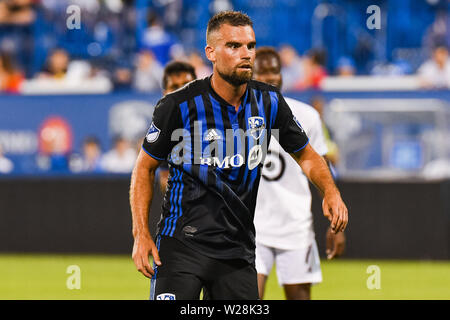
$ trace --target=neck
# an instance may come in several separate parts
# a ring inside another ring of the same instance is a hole
[[[214,72],[211,78],[211,85],[215,92],[220,96],[227,102],[238,110],[242,98],[245,92],[247,87],[247,83],[238,86],[234,86],[225,80],[216,72]]]

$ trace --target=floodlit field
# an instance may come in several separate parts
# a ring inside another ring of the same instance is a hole
[[[150,282],[136,271],[130,256],[106,256],[82,255],[78,256],[60,255],[0,255],[0,299],[148,299],[149,294]],[[313,287],[312,295],[313,299],[450,299],[450,262],[412,261],[397,261],[341,260],[331,261],[322,261],[322,267],[324,280],[322,284]],[[266,299],[284,299],[282,288],[278,286],[274,272],[271,273],[266,292]],[[73,286],[74,274],[67,273],[68,267],[72,265],[79,266],[81,288],[69,290],[67,286],[68,279]],[[372,288],[377,285],[375,269],[367,274],[367,268],[373,264],[379,267],[379,289],[368,290],[367,281]]]

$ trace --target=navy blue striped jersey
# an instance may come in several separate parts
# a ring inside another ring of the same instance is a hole
[[[158,234],[177,238],[190,247],[210,257],[225,259],[244,259],[251,263],[254,263],[255,232],[253,220],[260,175],[266,151],[272,135],[277,137],[282,147],[289,153],[299,151],[307,145],[309,139],[277,88],[263,83],[251,80],[248,85],[238,110],[223,99],[212,89],[209,77],[189,83],[184,87],[162,98],[156,106],[151,124],[143,143],[143,150],[156,160],[167,160],[169,164],[169,180],[162,207],[162,213],[158,228]]]

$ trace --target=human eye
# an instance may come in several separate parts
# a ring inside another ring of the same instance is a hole
[[[227,44],[227,46],[233,49],[236,49],[240,47],[240,44],[236,42],[231,42]]]

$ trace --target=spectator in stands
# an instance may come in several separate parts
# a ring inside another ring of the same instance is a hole
[[[144,32],[141,42],[143,48],[147,49],[152,51],[156,59],[161,65],[165,65],[169,61],[171,60],[171,53],[172,47],[178,43],[178,42],[175,36],[165,30],[163,25],[160,19],[154,11],[150,11],[148,15],[148,28]]]
[[[61,49],[56,49],[51,53],[43,70],[39,75],[40,78],[47,78],[62,79],[66,76],[69,64],[70,59],[69,55],[65,50]]]
[[[82,154],[81,162],[80,166],[81,172],[85,172],[95,173],[102,172],[101,163],[101,150],[99,141],[95,136],[90,136],[84,139],[82,150],[83,156]]]
[[[132,89],[134,85],[133,82],[133,70],[130,64],[126,61],[120,61],[116,67],[114,69],[111,75],[112,80],[114,88],[114,91],[128,91]]]
[[[128,59],[135,53],[136,47],[136,15],[135,0],[122,0],[120,6],[116,2],[115,6],[118,8],[115,9],[111,7],[115,1],[105,1],[104,4],[109,7],[109,12],[105,16],[108,25],[111,29],[113,42],[112,47],[110,50],[110,56],[117,60],[118,59]]]
[[[189,55],[189,63],[194,67],[195,71],[195,72],[198,76],[199,79],[209,76],[212,72],[212,68],[210,66],[206,65],[205,61],[201,55],[198,52],[194,51]]]
[[[294,88],[298,90],[319,89],[322,80],[326,77],[327,73],[324,66],[325,65],[326,55],[325,51],[316,49],[312,49],[308,54],[303,60],[304,72],[304,77],[295,84]]]
[[[133,79],[132,70],[128,68],[121,66],[114,71],[113,78],[114,91],[129,90],[132,88],[132,83]]]
[[[446,8],[442,8],[436,13],[434,22],[429,26],[425,34],[423,41],[423,47],[428,51],[432,51],[432,48],[435,48],[438,44],[445,45],[448,49],[450,46],[450,22],[449,15]]]
[[[163,68],[160,63],[156,60],[155,55],[149,50],[143,50],[138,54],[137,61],[136,70],[134,75],[133,84],[134,88],[139,91],[146,92],[159,91],[161,88],[161,80],[163,73]]]
[[[338,59],[337,68],[337,75],[341,77],[350,77],[355,75],[356,71],[355,63],[354,62],[352,58],[346,57],[342,57]]]
[[[34,79],[27,82],[22,91],[27,94],[32,94],[74,93],[81,93],[85,92],[96,93],[103,93],[108,92],[112,89],[112,85],[111,81],[114,77],[101,70],[97,64],[93,66],[91,61],[85,60],[75,60],[71,61],[68,52],[63,49],[56,49],[49,56],[46,64],[40,73]]]
[[[114,139],[114,145],[113,149],[109,151],[102,157],[101,162],[101,166],[104,171],[114,173],[131,173],[134,166],[137,155],[135,151],[131,146],[129,141],[119,136]]]
[[[293,47],[289,45],[283,45],[280,49],[279,53],[280,55],[282,66],[282,70],[281,70],[283,81],[283,90],[286,91],[293,90],[296,83],[304,76],[304,72],[303,63],[301,58]]]
[[[23,77],[21,73],[15,68],[10,55],[6,53],[0,53],[0,92],[14,93],[18,93],[21,85],[23,81]]]
[[[36,15],[33,6],[36,1],[34,0],[4,0],[0,2],[0,24],[19,25],[29,25],[33,23],[36,19]]]
[[[449,55],[447,47],[443,46],[437,46],[433,51],[432,58],[427,61],[420,67],[418,71],[421,83],[424,88],[435,88],[439,89],[446,88],[450,88],[450,62]]]
[[[0,174],[6,174],[12,172],[13,168],[14,170],[14,165],[12,161],[4,156],[3,151],[1,144],[0,145]]]

